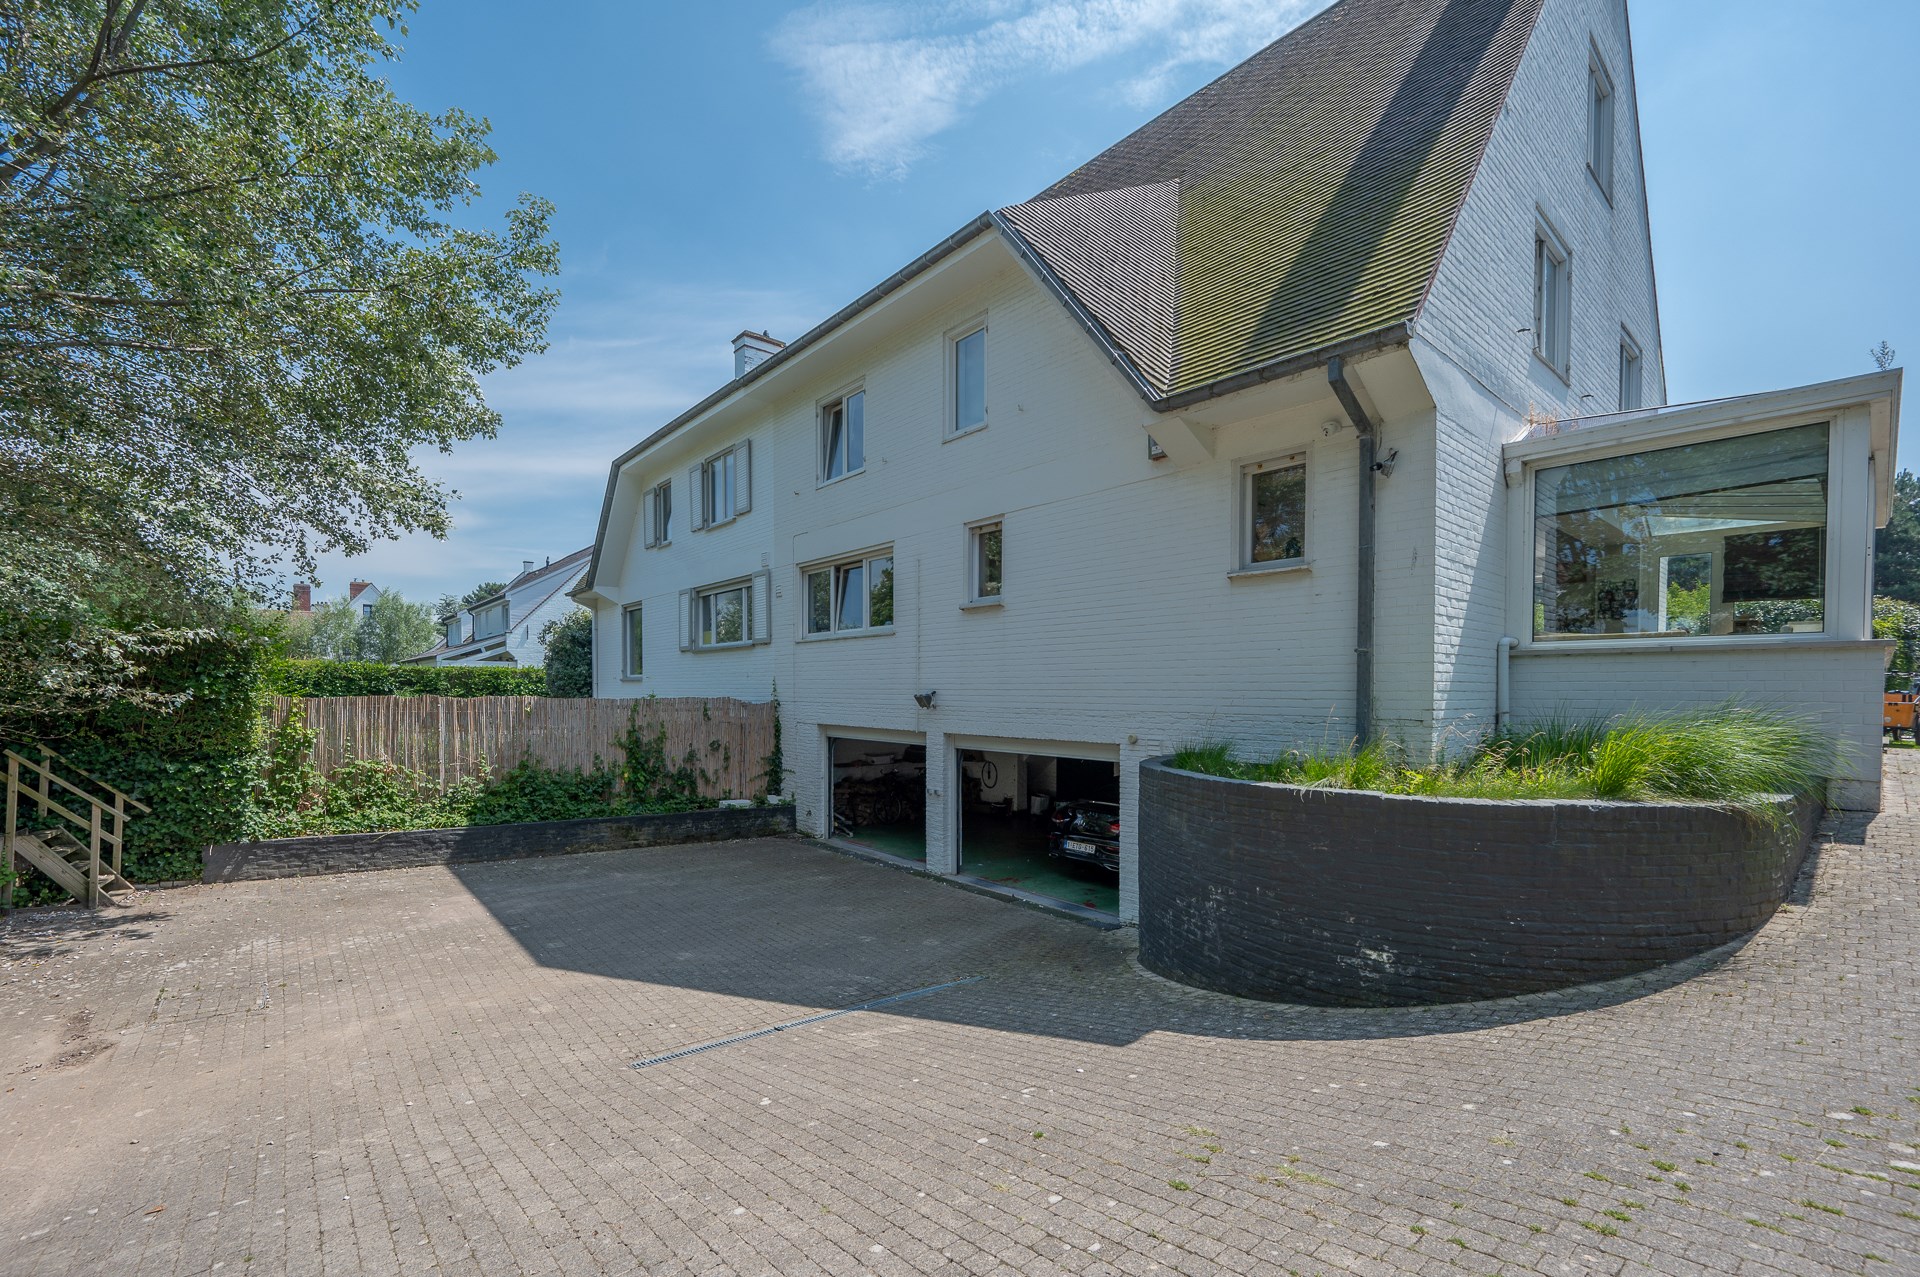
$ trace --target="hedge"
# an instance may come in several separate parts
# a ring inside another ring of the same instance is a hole
[[[186,701],[170,713],[118,704],[82,720],[47,723],[35,736],[79,767],[146,803],[154,810],[128,820],[124,875],[135,883],[199,878],[206,845],[258,836],[262,824],[254,797],[264,758],[264,710],[268,697],[268,675],[275,660],[270,639],[260,634],[228,634],[156,660],[145,682],[155,690],[187,693]],[[29,871],[19,903],[65,899],[64,892]]]
[[[292,697],[393,696],[432,695],[467,697],[519,695],[547,696],[546,675],[541,667],[390,665],[374,662],[345,662],[317,659],[297,659],[283,662],[273,677],[271,691]]]

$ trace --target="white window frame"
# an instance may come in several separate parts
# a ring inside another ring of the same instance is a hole
[[[1534,353],[1539,360],[1570,386],[1572,316],[1572,254],[1564,239],[1542,212],[1537,218],[1533,263],[1534,285]],[[1549,264],[1558,286],[1549,290]]]
[[[1610,205],[1612,201],[1617,135],[1617,93],[1605,60],[1596,43],[1590,51],[1587,97],[1587,169],[1597,186]]]
[[[856,383],[819,402],[816,409],[816,486],[824,487],[865,472],[864,429],[865,383]],[[858,465],[851,464],[850,443],[847,408],[856,398],[860,400],[862,423],[860,456]],[[840,450],[848,463],[839,474],[831,473],[832,459],[829,453],[829,424],[834,410],[841,411]]]
[[[1857,463],[1868,454],[1866,411],[1858,408],[1809,407],[1760,420],[1704,423],[1677,429],[1656,419],[1638,418],[1507,445],[1504,463],[1508,482],[1508,556],[1517,569],[1508,574],[1508,625],[1522,652],[1555,655],[1709,650],[1716,647],[1739,648],[1842,644],[1871,639],[1870,599],[1863,582],[1846,571],[1850,555],[1871,553],[1871,535],[1850,546],[1854,529],[1843,513],[1855,502],[1875,500],[1870,485],[1862,490],[1870,468]],[[1692,636],[1682,639],[1617,634],[1590,641],[1535,637],[1533,624],[1537,566],[1535,536],[1536,486],[1539,472],[1575,463],[1766,433],[1821,423],[1828,424],[1828,487],[1822,632]]]
[[[1645,407],[1645,363],[1643,349],[1630,330],[1622,328],[1620,345],[1618,377],[1619,410],[1633,411]]]
[[[1312,463],[1306,449],[1243,460],[1236,465],[1236,496],[1231,504],[1234,511],[1232,577],[1252,577],[1301,571],[1310,567],[1312,562]],[[1303,482],[1302,555],[1292,558],[1259,562],[1253,561],[1253,481],[1257,475],[1293,468],[1301,469]]]
[[[623,606],[620,615],[620,627],[622,657],[621,678],[627,681],[638,681],[643,677],[644,665],[643,639],[644,635],[644,604],[642,600]],[[635,633],[633,620],[640,617],[641,633]]]
[[[1003,606],[1006,592],[1005,551],[1006,537],[1004,516],[996,516],[992,518],[975,521],[966,525],[966,562],[965,566],[966,600],[962,606],[971,609],[997,608]],[[985,534],[998,531],[1001,538],[1000,582],[998,592],[986,595],[982,590],[983,544]]]
[[[987,428],[991,422],[990,386],[987,345],[989,326],[987,314],[980,314],[947,331],[944,338],[944,441],[968,436]],[[981,420],[964,426],[959,420],[960,381],[958,364],[960,343],[978,333],[982,340]]]
[[[771,643],[771,574],[763,570],[758,572],[681,591],[678,612],[682,651],[723,651],[763,645]],[[742,639],[735,641],[703,641],[705,600],[736,591],[743,591]]]
[[[645,548],[660,548],[671,544],[672,500],[672,487],[670,479],[665,479],[647,489],[643,503],[644,536],[643,543]]]
[[[690,525],[696,531],[723,526],[752,511],[752,494],[751,440],[743,440],[714,454],[689,469],[689,507]],[[716,470],[730,470],[731,476],[731,506],[723,513],[715,509],[716,503],[710,500],[711,477]]]
[[[808,642],[858,636],[891,634],[895,632],[898,615],[898,566],[891,544],[809,563],[799,567],[799,595],[798,620],[800,640]],[[872,597],[874,586],[873,564],[880,561],[888,562],[896,592],[894,621],[883,625],[873,625],[871,615]],[[860,626],[842,626],[843,571],[855,567],[861,568],[862,591]],[[811,630],[812,577],[826,574],[829,582],[829,628],[821,631]]]

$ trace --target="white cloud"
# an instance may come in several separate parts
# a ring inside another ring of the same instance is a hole
[[[773,53],[799,72],[824,129],[827,155],[836,166],[884,177],[900,175],[925,152],[927,140],[958,122],[967,110],[1018,78],[1069,72],[1124,55],[1136,55],[1114,88],[1135,106],[1156,105],[1167,95],[1176,76],[1188,67],[1233,64],[1278,37],[1328,0],[951,0],[941,3],[821,0],[783,20],[771,37]]]

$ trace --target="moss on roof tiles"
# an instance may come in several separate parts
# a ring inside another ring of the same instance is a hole
[[[1541,0],[1343,0],[1138,130],[1026,204],[1003,210],[1004,217],[1161,396],[1178,394],[1405,322],[1418,312],[1537,16]]]

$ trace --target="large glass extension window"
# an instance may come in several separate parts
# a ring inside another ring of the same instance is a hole
[[[1825,629],[1828,426],[1824,423],[1544,468],[1536,472],[1534,638],[1541,640],[1818,633]]]
[[[888,628],[894,624],[894,575],[891,551],[811,568],[804,573],[806,633],[809,637]]]

